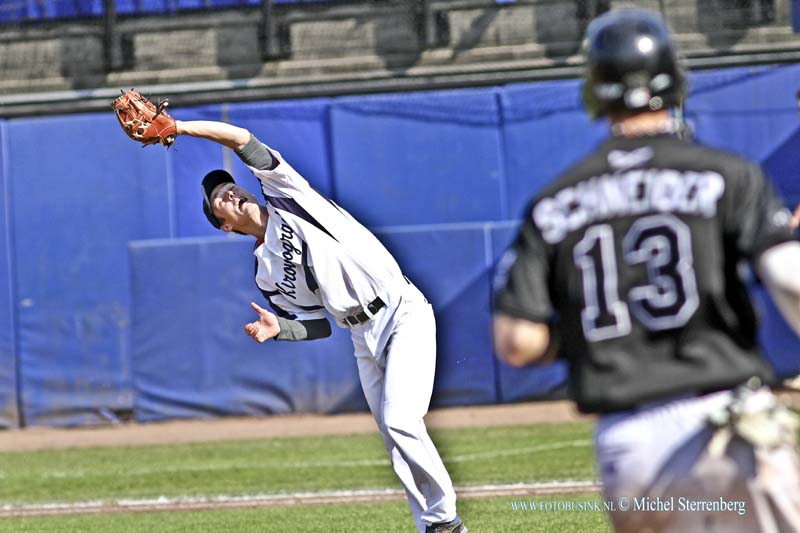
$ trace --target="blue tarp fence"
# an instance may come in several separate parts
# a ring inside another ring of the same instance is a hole
[[[200,178],[211,168],[228,168],[246,188],[256,189],[256,181],[232,153],[208,141],[179,137],[173,149],[139,148],[123,135],[111,113],[0,120],[0,383],[0,426],[102,424],[133,414],[139,420],[301,412],[339,412],[365,409],[347,331],[336,328],[332,339],[306,343],[254,343],[242,333],[242,325],[253,318],[247,302],[261,298],[253,282],[252,242],[243,237],[222,235],[208,224],[201,211]],[[439,352],[433,406],[497,403],[543,397],[564,385],[563,365],[513,370],[492,356],[490,329],[490,282],[495,262],[514,237],[525,205],[533,194],[605,137],[606,124],[590,122],[580,107],[578,80],[566,80],[473,89],[260,103],[221,104],[173,109],[177,119],[229,120],[246,128],[279,151],[318,188],[371,227],[433,304],[437,317]],[[800,84],[800,66],[784,65],[692,73],[687,117],[700,141],[759,160],[770,173],[789,206],[800,203],[800,120],[794,96]],[[762,341],[769,358],[783,376],[800,371],[800,344],[760,289],[754,290],[763,314]],[[83,142],[73,142],[78,130]]]

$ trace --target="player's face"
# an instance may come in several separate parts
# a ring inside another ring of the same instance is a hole
[[[255,196],[250,193],[246,190],[233,183],[223,183],[218,186],[212,191],[211,200],[211,204],[214,214],[220,221],[222,225],[221,229],[227,232],[240,229],[252,215],[253,211],[258,211],[258,205]]]

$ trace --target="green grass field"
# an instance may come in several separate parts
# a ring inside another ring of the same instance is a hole
[[[382,532],[415,533],[405,501],[375,504],[324,505],[295,508],[283,508],[161,513],[142,513],[11,519],[0,519],[0,532],[61,532],[65,531],[87,533],[130,532],[229,532],[244,533],[267,532]],[[467,521],[470,532],[481,533],[523,532],[528,533],[565,533],[582,532],[601,533],[610,531],[605,514],[596,512],[574,513],[512,511],[509,498],[467,499],[459,503],[459,512]],[[551,500],[594,500],[596,495],[546,497]]]
[[[136,499],[229,496],[365,489],[399,489],[378,433],[332,437],[292,438],[268,440],[0,453],[0,509],[4,505],[130,500]],[[82,531],[92,532],[165,531],[293,532],[298,531],[414,531],[405,501],[360,504],[314,505],[270,508],[10,518],[0,518],[0,531]],[[562,480],[595,480],[589,423],[574,424],[440,430],[432,433],[457,487],[480,485]],[[460,500],[459,510],[473,532],[534,531],[605,531],[609,528],[602,512],[513,511],[512,503],[518,496]],[[596,495],[535,497],[542,499],[598,499]]]

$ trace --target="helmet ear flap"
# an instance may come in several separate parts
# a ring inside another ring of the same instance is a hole
[[[593,85],[590,81],[587,75],[584,75],[582,86],[582,100],[584,108],[588,114],[593,119],[597,119],[601,117],[603,113],[599,102],[594,94]]]

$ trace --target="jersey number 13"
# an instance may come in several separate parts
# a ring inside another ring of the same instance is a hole
[[[583,332],[588,341],[596,341],[623,336],[631,331],[631,312],[649,330],[673,329],[685,325],[697,308],[699,301],[694,273],[690,230],[682,221],[671,215],[652,215],[635,221],[622,240],[622,259],[629,266],[643,265],[647,273],[647,284],[631,288],[627,295],[627,302],[621,299],[618,288],[618,273],[613,230],[608,224],[590,226],[573,250],[574,261],[583,276],[584,307],[581,313]]]

